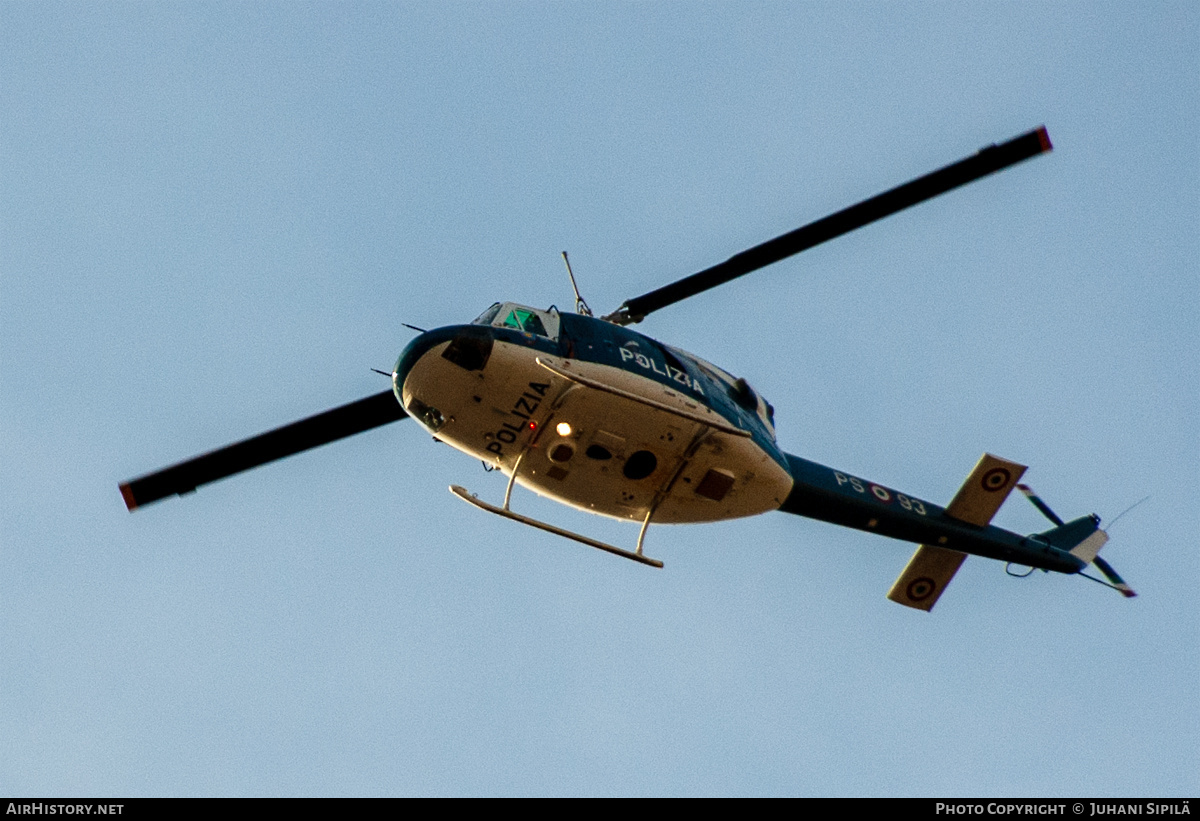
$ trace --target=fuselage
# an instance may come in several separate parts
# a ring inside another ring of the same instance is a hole
[[[952,517],[941,506],[784,452],[776,444],[772,407],[744,381],[687,352],[663,344],[620,325],[582,315],[498,302],[472,323],[425,331],[404,349],[393,372],[393,392],[405,411],[435,438],[504,472],[520,485],[559,502],[589,512],[625,520],[661,523],[709,522],[779,510],[904,540],[1061,572],[1075,573],[1085,564],[1043,533],[1026,536],[989,525],[977,526]],[[1079,520],[1083,535],[1098,527],[1098,520]]]
[[[632,330],[590,317],[505,303],[494,307],[471,324],[434,329],[414,339],[399,358],[392,378],[396,396],[409,414],[439,440],[511,475],[516,470],[516,483],[575,508],[613,517],[641,521],[652,508],[655,523],[701,522],[748,516],[779,508],[793,486],[785,455],[776,447],[770,406],[745,383],[693,355],[663,345]]]

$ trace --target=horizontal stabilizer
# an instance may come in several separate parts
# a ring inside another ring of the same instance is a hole
[[[908,564],[887,595],[888,599],[915,609],[930,611],[965,559],[967,554],[953,550],[925,545],[920,545]]]
[[[1027,468],[1022,465],[985,453],[980,459],[944,512],[949,516],[980,527],[987,526],[991,521]]]
[[[945,510],[946,515],[979,527],[987,526],[1025,471],[1025,466],[985,453],[978,462]],[[888,599],[916,609],[930,611],[965,559],[966,553],[929,545],[920,545],[889,592]]]

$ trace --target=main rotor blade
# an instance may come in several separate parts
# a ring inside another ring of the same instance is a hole
[[[197,487],[263,464],[401,419],[408,416],[390,390],[321,413],[121,484],[120,489],[128,509],[132,510],[171,495],[180,495],[195,491]]]
[[[603,319],[623,325],[639,322],[650,313],[752,272],[875,221],[1052,149],[1046,128],[1040,127],[1004,143],[984,148],[974,155],[739,253],[724,262],[645,294],[626,301],[618,310]]]

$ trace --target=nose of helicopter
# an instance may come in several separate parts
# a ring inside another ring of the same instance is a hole
[[[445,338],[442,332],[447,329],[437,329],[420,334],[409,342],[400,355],[393,369],[392,378],[393,391],[398,401],[403,405],[403,399],[402,392],[404,383],[415,364],[433,347]]]
[[[392,374],[393,392],[403,406],[403,387],[414,366],[431,350],[445,342],[452,343],[446,355],[453,361],[471,370],[481,369],[486,363],[491,346],[492,336],[490,328],[473,325],[443,327],[425,332],[410,341],[398,358]]]

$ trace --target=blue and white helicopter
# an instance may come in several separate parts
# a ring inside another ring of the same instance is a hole
[[[628,301],[610,315],[594,318],[575,285],[576,311],[543,310],[507,302],[494,304],[471,323],[421,332],[402,352],[391,375],[392,389],[270,431],[119,485],[129,510],[301,451],[409,417],[434,437],[509,476],[502,504],[489,504],[455,484],[450,491],[480,509],[649,565],[663,566],[642,551],[648,526],[652,523],[700,523],[741,517],[779,510],[919,544],[916,552],[889,592],[890,600],[929,612],[968,554],[1029,568],[1078,575],[1094,564],[1110,585],[1130,598],[1136,594],[1098,554],[1108,537],[1094,514],[1065,523],[1020,480],[1026,467],[985,453],[947,507],[781,451],[776,442],[774,410],[747,382],[694,355],[629,329],[650,313],[1051,149],[1046,128],[1038,128],[733,256],[725,262]],[[634,549],[624,549],[515,512],[509,507],[515,484],[577,509],[642,524]],[[1055,524],[1045,532],[1023,535],[993,526],[990,521],[1016,486]]]

